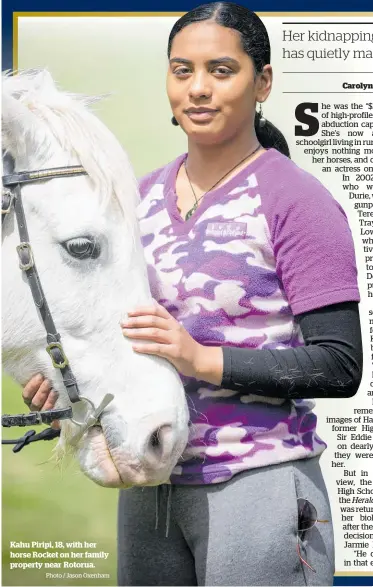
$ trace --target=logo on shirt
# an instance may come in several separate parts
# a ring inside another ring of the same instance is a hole
[[[206,230],[206,236],[217,237],[246,237],[247,233],[247,224],[239,222],[214,222],[212,223],[208,223]]]

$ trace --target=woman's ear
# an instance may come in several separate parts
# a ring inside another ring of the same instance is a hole
[[[263,71],[257,74],[256,85],[256,102],[264,102],[268,97],[270,93],[272,88],[273,78],[273,71],[271,65],[268,64],[263,67]]]

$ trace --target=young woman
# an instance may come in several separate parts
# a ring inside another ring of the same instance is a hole
[[[353,244],[345,213],[320,182],[291,162],[285,138],[255,108],[269,97],[272,81],[269,38],[261,20],[246,8],[222,1],[197,7],[178,20],[171,31],[168,48],[169,63],[167,90],[175,125],[180,125],[188,138],[188,152],[142,179],[139,216],[153,296],[158,303],[150,308],[136,308],[122,326],[124,335],[133,339],[135,351],[167,357],[181,374],[189,401],[191,422],[189,444],[168,484],[159,487],[133,488],[120,493],[118,524],[118,585],[333,585],[334,547],[330,506],[318,459],[327,445],[317,434],[313,398],[347,398],[355,395],[361,379],[362,353],[358,306],[359,296]],[[35,409],[52,407],[54,400],[47,381],[31,381],[24,390],[25,400]]]

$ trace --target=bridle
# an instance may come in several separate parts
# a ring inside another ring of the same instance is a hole
[[[14,172],[14,160],[5,154],[5,163],[12,165],[12,173],[3,176],[2,209],[2,227],[6,218],[14,208],[21,243],[16,247],[19,259],[19,266],[26,276],[36,308],[42,320],[46,333],[47,346],[46,350],[50,357],[55,368],[59,369],[71,404],[82,402],[88,403],[89,411],[84,421],[74,420],[72,407],[13,415],[6,414],[2,416],[2,427],[23,426],[31,426],[37,424],[49,424],[55,420],[69,419],[80,428],[69,441],[73,443],[80,439],[87,430],[98,423],[101,414],[106,407],[114,398],[113,394],[107,393],[96,409],[91,399],[80,395],[78,386],[61,343],[61,337],[57,330],[49,309],[39,277],[29,237],[22,199],[21,186],[30,183],[64,177],[70,177],[88,174],[82,166],[71,166],[52,168],[43,170]],[[48,427],[38,434],[33,430],[29,431],[21,438],[14,440],[2,440],[2,444],[15,444],[12,452],[18,452],[26,445],[37,440],[50,440],[60,435],[60,431]]]

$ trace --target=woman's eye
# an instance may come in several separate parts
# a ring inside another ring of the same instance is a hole
[[[90,258],[91,259],[97,259],[100,255],[100,247],[98,241],[93,237],[75,237],[77,238],[70,239],[62,243],[63,248],[66,250],[69,255],[77,259],[81,260]]]
[[[213,73],[217,73],[219,75],[230,75],[234,72],[230,69],[225,67],[218,67],[213,70]]]
[[[188,74],[189,72],[190,74],[190,69],[186,67],[179,67],[173,71],[174,74],[179,76]]]

